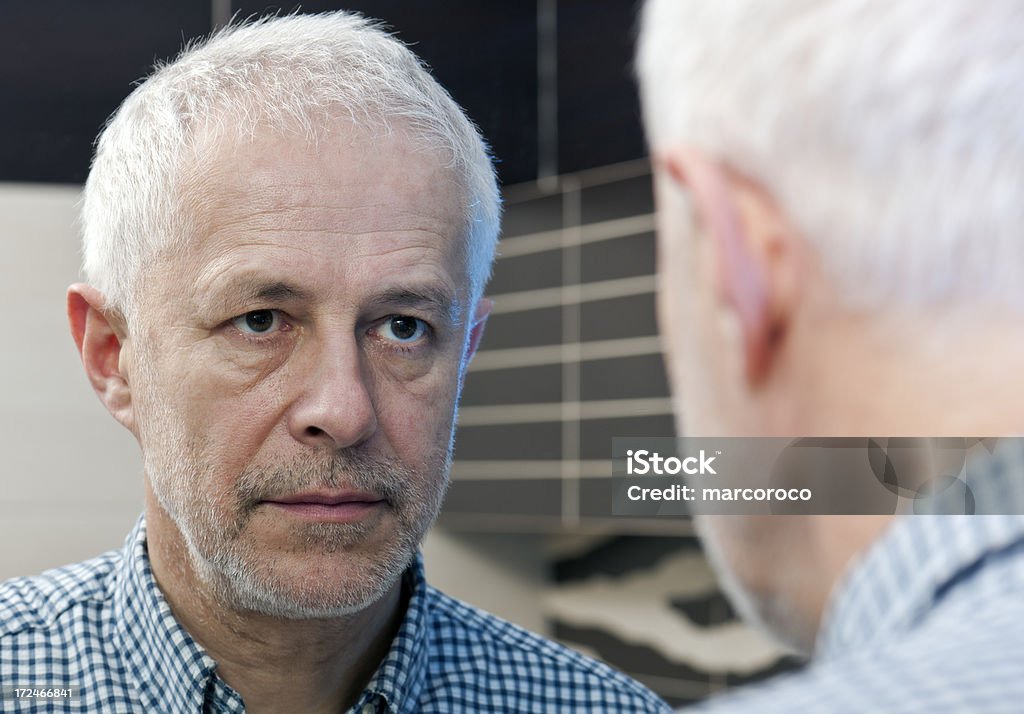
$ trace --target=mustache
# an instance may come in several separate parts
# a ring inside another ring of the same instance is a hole
[[[274,468],[248,470],[242,473],[236,485],[236,493],[243,510],[253,509],[260,501],[280,499],[296,493],[321,489],[347,489],[372,493],[382,498],[393,506],[402,506],[409,498],[409,487],[416,482],[415,473],[398,461],[351,450],[332,452],[308,452],[295,456],[288,462],[275,464]]]

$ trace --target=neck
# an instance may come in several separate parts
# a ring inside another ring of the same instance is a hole
[[[788,436],[864,437],[944,437],[1024,435],[1024,384],[1012,378],[1024,358],[1024,341],[1015,325],[1020,318],[977,308],[967,315],[950,312],[835,317],[805,322],[791,334],[791,341],[783,347],[774,381],[767,388],[754,424],[770,424],[773,432]],[[816,633],[837,586],[894,519],[892,515],[871,516],[815,516],[802,521],[790,552],[801,560],[791,568],[773,566],[766,589],[772,592],[785,591],[785,601],[795,603],[805,621],[814,625],[812,633]],[[802,582],[774,580],[780,573],[805,572]]]
[[[786,364],[771,402],[777,423],[786,423],[788,432],[805,436],[1002,436],[1024,434],[1024,383],[1012,378],[1024,358],[1024,339],[1020,338],[1019,317],[997,315],[979,308],[971,315],[919,313],[905,315],[846,317],[807,324],[787,347]]]
[[[218,675],[243,697],[247,712],[340,712],[353,705],[387,653],[400,624],[404,608],[400,582],[381,599],[358,613],[335,619],[284,619],[250,611],[240,611],[218,600],[196,574],[180,530],[156,500],[147,483],[146,504],[148,554],[156,581],[179,622],[216,662]]]

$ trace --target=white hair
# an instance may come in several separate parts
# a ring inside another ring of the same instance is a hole
[[[472,301],[479,297],[490,274],[498,236],[501,206],[493,165],[478,130],[408,48],[371,21],[351,12],[265,18],[227,27],[204,41],[186,47],[173,62],[158,67],[122,104],[101,133],[84,193],[82,218],[85,278],[105,295],[106,307],[122,311],[131,322],[145,270],[160,252],[183,245],[197,230],[183,199],[187,176],[203,158],[196,144],[229,132],[235,136],[253,136],[259,129],[298,132],[313,143],[341,118],[386,134],[396,122],[416,143],[439,154],[460,180],[466,200],[466,252]]]
[[[892,304],[915,308],[951,301],[1000,303],[1019,310],[1024,307],[1024,41],[1024,5],[1018,0],[872,2],[868,0],[649,0],[644,10],[637,62],[647,133],[654,152],[680,143],[700,148],[764,185],[817,254],[848,308],[873,310]]]

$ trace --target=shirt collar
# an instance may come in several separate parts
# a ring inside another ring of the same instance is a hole
[[[920,502],[923,511],[947,515],[900,515],[850,569],[833,594],[824,618],[817,649],[819,657],[830,658],[889,640],[895,635],[910,630],[924,618],[950,586],[986,556],[1024,539],[1024,439],[1004,439],[991,454],[976,455],[969,461],[965,480],[972,491],[976,515],[948,515],[956,510],[943,501],[945,496],[963,497],[952,490]]]
[[[174,616],[153,575],[148,556],[144,515],[138,521],[126,540],[122,558],[117,571],[113,606],[115,619],[114,640],[148,711],[178,712],[183,711],[200,712],[209,707],[216,711],[243,711],[241,697],[216,675],[216,662],[192,638]],[[404,575],[404,586],[409,598],[403,621],[388,653],[358,700],[354,710],[361,713],[369,703],[377,713],[404,714],[415,711],[426,678],[431,595],[425,579],[422,556],[418,554]]]

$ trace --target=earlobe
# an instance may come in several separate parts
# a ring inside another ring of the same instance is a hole
[[[67,306],[70,328],[88,378],[100,399],[115,418],[131,431],[133,427],[130,387],[122,371],[122,352],[126,336],[124,326],[117,316],[104,310],[104,299],[102,294],[90,285],[74,284],[67,291]]]
[[[740,207],[740,191],[724,168],[697,151],[681,148],[664,153],[659,159],[662,168],[672,180],[684,185],[690,191],[697,216],[709,241],[713,264],[713,285],[717,298],[735,317],[741,329],[743,357],[746,381],[752,386],[759,384],[767,375],[775,349],[775,330],[769,269],[760,245]]]

